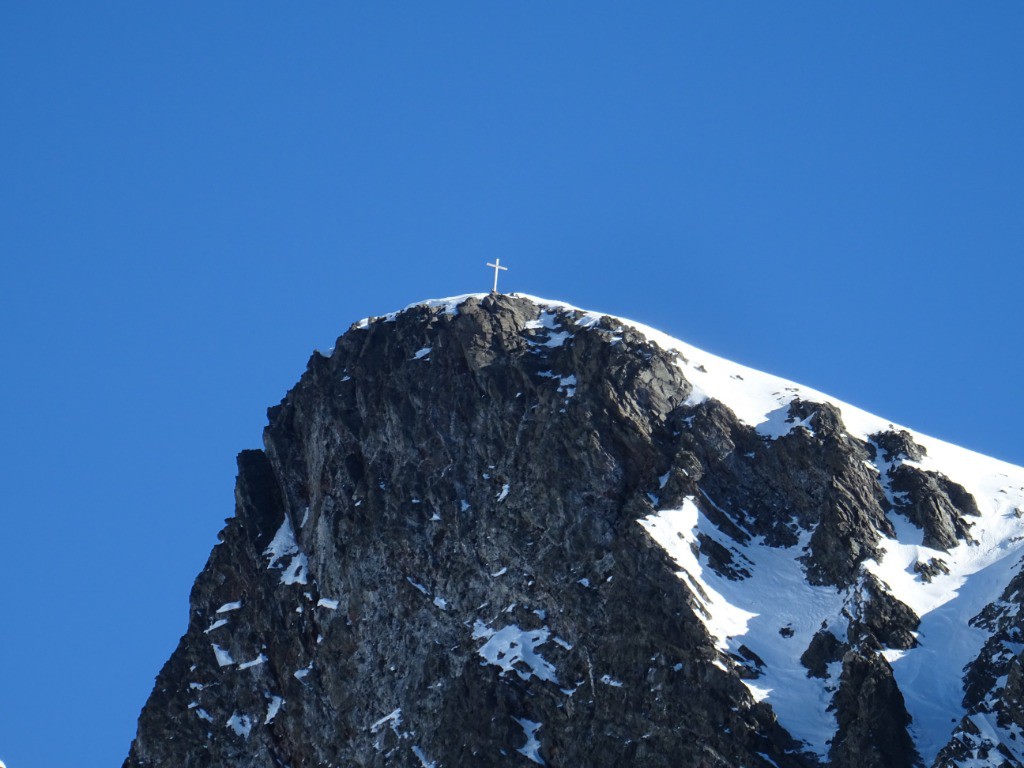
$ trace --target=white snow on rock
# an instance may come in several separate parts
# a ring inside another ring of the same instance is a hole
[[[437,763],[428,760],[423,751],[418,745],[413,745],[411,750],[418,760],[423,768],[437,768]]]
[[[230,653],[230,652],[216,644],[211,644],[217,662],[220,667],[223,667],[231,665],[235,663]]]
[[[429,355],[432,350],[432,347],[427,346],[422,348],[415,353],[411,359],[414,360],[419,360]]]
[[[401,724],[401,716],[402,712],[401,708],[397,708],[390,713],[382,717],[369,726],[370,733],[377,733],[385,724],[389,724],[392,727],[396,727]]]
[[[263,555],[270,558],[268,565],[270,569],[281,567],[279,563],[283,558],[292,556],[300,552],[289,518],[286,514],[284,520],[270,543],[264,551]]]
[[[263,555],[270,558],[267,569],[283,569],[281,583],[287,585],[300,584],[307,585],[308,559],[298,545],[289,517],[285,514],[285,518],[268,547],[264,551]],[[286,558],[290,558],[286,566],[283,562]]]
[[[256,658],[246,662],[240,663],[237,667],[242,670],[261,665],[268,661],[267,657],[261,652]]]
[[[422,584],[407,576],[406,578],[409,584],[411,585],[423,594],[427,596],[431,596],[429,590]]]
[[[242,601],[232,602],[226,603],[216,610],[216,614],[220,614],[238,610],[242,607]]]
[[[225,619],[219,619],[212,623],[203,633],[209,633],[219,628],[228,624],[228,621]]]
[[[538,372],[537,375],[543,378],[554,379],[558,381],[558,391],[568,400],[574,396],[577,384],[577,377],[573,374],[562,376],[549,370]]]
[[[320,598],[317,603],[317,607],[322,607],[331,610],[337,610],[339,605],[339,601],[335,599]]]
[[[804,532],[798,545],[788,549],[766,547],[756,540],[743,548],[721,533],[700,511],[692,498],[688,498],[680,509],[662,510],[639,521],[680,567],[679,576],[689,585],[698,605],[697,613],[721,651],[735,651],[744,644],[765,661],[764,674],[757,679],[744,681],[756,701],[766,700],[775,710],[781,723],[797,738],[805,741],[818,755],[825,756],[837,726],[834,714],[828,711],[836,681],[809,677],[799,658],[824,621],[838,637],[845,637],[845,620],[841,618],[845,596],[833,587],[809,585],[799,558],[811,534]],[[698,531],[739,552],[742,564],[753,574],[748,580],[729,580],[702,564],[693,549]],[[784,626],[793,632],[788,638],[778,632]]]
[[[533,338],[528,338],[528,343],[537,346],[551,348],[561,346],[573,335],[570,331],[560,330],[557,315],[551,312],[542,312],[537,320],[529,321],[524,325],[527,331],[543,331],[541,335],[546,336],[546,340],[540,341]]]
[[[300,584],[307,585],[307,579],[308,561],[305,554],[299,553],[293,557],[290,563],[281,576],[281,583],[287,585]]]
[[[525,735],[527,740],[525,744],[516,751],[523,755],[533,762],[542,765],[546,765],[539,753],[541,744],[536,734],[542,724],[522,718],[513,718],[523,729]]]
[[[913,720],[910,731],[927,764],[948,741],[953,727],[963,718],[963,668],[979,654],[988,634],[968,622],[997,598],[1020,566],[1024,527],[1014,511],[1024,505],[1024,474],[1021,470],[916,434],[913,438],[929,452],[919,466],[944,473],[973,493],[982,513],[971,530],[976,544],[961,543],[947,554],[921,546],[921,532],[898,515],[891,515],[900,539],[882,538],[880,561],[868,561],[864,566],[921,617],[917,648],[886,653]],[[765,661],[763,677],[745,681],[753,696],[772,705],[781,723],[823,757],[837,726],[828,707],[838,683],[840,664],[831,669],[829,679],[808,678],[798,658],[824,621],[839,638],[844,636],[845,620],[840,617],[847,596],[836,589],[809,585],[798,559],[811,534],[805,531],[799,544],[789,549],[770,548],[757,541],[742,547],[720,533],[689,499],[681,510],[662,510],[640,522],[669,553],[689,580],[696,582],[707,596],[702,619],[721,649],[734,651],[743,643]],[[752,579],[731,581],[702,566],[690,547],[698,531],[743,554]],[[936,575],[930,583],[921,580],[912,565],[941,556],[951,573]],[[869,433],[890,428],[888,423],[873,423],[865,428]],[[784,625],[793,630],[792,637],[782,637],[777,630]]]
[[[276,695],[272,695],[269,702],[267,712],[264,720],[264,724],[271,724],[283,705],[284,701],[282,697]]]
[[[253,722],[251,717],[245,714],[241,714],[234,712],[225,725],[237,735],[244,738],[248,738],[252,728]]]
[[[489,664],[501,667],[503,674],[513,671],[523,680],[528,680],[532,675],[543,681],[557,682],[556,669],[537,652],[537,647],[546,643],[550,635],[549,629],[525,630],[513,624],[497,630],[492,629],[479,619],[474,624],[473,639],[486,639],[485,644],[478,650],[478,654]]]
[[[286,585],[301,584],[306,584],[306,573],[309,567],[309,562],[296,541],[291,519],[285,514],[285,520],[263,552],[263,556],[271,558],[266,567],[270,569],[283,569],[281,576],[281,583]],[[283,563],[286,558],[290,558],[287,565]]]

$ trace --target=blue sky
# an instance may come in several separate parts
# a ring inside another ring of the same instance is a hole
[[[1020,3],[590,3],[268,4],[20,3],[0,10],[0,347],[3,418],[0,489],[4,537],[0,605],[0,756],[10,767],[116,766],[124,757],[154,677],[186,626],[188,591],[233,504],[234,455],[260,445],[266,410],[297,380],[313,347],[328,347],[351,322],[423,299],[489,289],[488,259],[508,264],[504,287],[641,320],[724,357],[802,382],[910,427],[1016,463],[1024,463],[1020,303],[1024,239],[1024,7]]]

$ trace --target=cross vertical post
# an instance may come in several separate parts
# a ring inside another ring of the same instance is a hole
[[[496,258],[494,263],[487,263],[487,267],[492,267],[495,271],[492,293],[498,293],[498,285],[499,271],[507,271],[508,268],[500,265],[500,258]]]

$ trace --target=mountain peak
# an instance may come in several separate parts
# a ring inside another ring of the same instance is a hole
[[[192,590],[189,629],[158,679],[126,766],[175,764],[318,765],[606,765],[893,766],[965,764],[993,751],[1016,756],[1015,734],[1024,721],[1015,686],[1019,557],[1024,539],[1024,471],[912,432],[808,388],[729,362],[637,323],[521,294],[475,294],[425,302],[353,325],[328,355],[315,354],[298,384],[270,414],[264,449],[240,455],[236,511]]]

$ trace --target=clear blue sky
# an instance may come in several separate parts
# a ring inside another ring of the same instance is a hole
[[[313,347],[328,347],[351,322],[423,299],[489,289],[486,261],[499,256],[510,268],[504,286],[647,322],[719,355],[800,381],[914,428],[1017,463],[1024,463],[1021,314],[1024,232],[1024,6],[1018,2],[790,3],[178,3],[38,2],[0,9],[0,399],[4,404],[0,464],[3,553],[0,587],[0,756],[10,768],[119,765],[154,677],[186,626],[188,592],[233,504],[234,454],[259,445],[266,412],[299,377]]]

